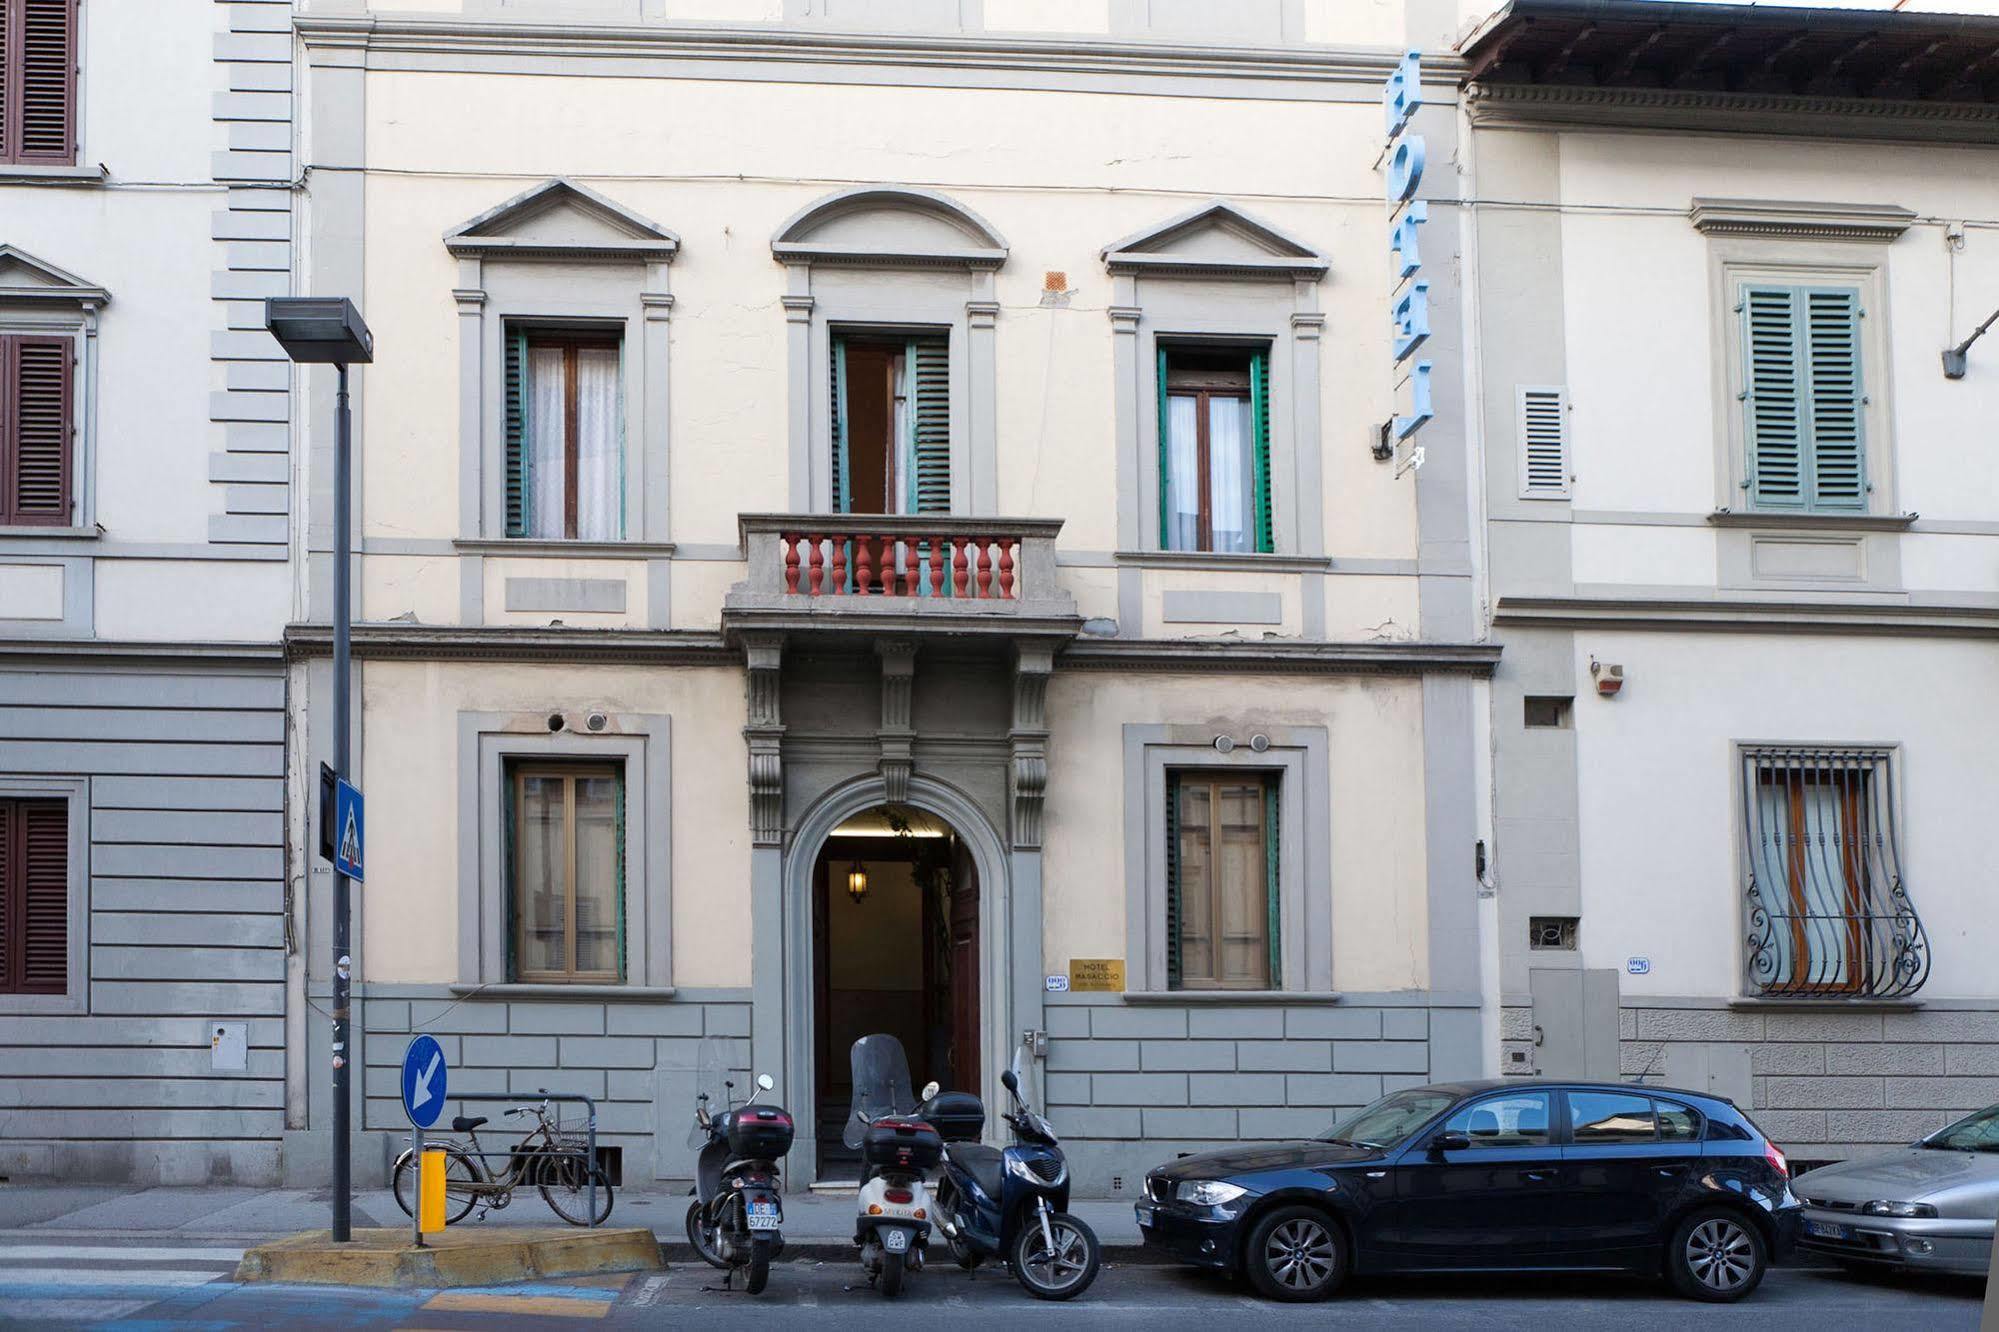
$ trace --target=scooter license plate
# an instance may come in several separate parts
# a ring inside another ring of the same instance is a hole
[[[909,1240],[909,1233],[905,1230],[898,1228],[888,1228],[881,1231],[881,1237],[885,1251],[893,1253],[902,1253],[907,1249]]]
[[[749,1205],[747,1220],[750,1231],[777,1230],[781,1224],[781,1214],[776,1204],[768,1202],[754,1202]]]

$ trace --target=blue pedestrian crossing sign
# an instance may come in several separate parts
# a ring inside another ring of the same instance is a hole
[[[437,1121],[446,1100],[448,1069],[438,1042],[430,1034],[418,1034],[408,1044],[402,1068],[401,1085],[402,1104],[412,1124],[418,1128],[428,1129]]]
[[[333,864],[337,872],[357,881],[363,881],[364,804],[362,792],[341,778],[336,785]]]

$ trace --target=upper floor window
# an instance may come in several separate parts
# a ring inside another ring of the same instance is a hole
[[[68,983],[70,889],[68,805],[64,799],[0,799],[0,994],[64,994]]]
[[[1856,286],[1757,282],[1742,282],[1738,288],[1746,450],[1746,486],[1753,509],[1864,513],[1868,506],[1865,429],[1867,396],[1862,351],[1862,291]]]
[[[511,979],[523,982],[620,982],[624,972],[625,801],[622,771],[616,765],[560,761],[517,761],[508,767],[511,836],[510,912],[513,922]]]
[[[1167,795],[1168,881],[1167,918],[1168,982],[1171,989],[1279,989],[1278,782],[1272,775],[1228,770],[1169,772]]]
[[[0,0],[0,164],[73,165],[76,153],[77,0]]]
[[[832,337],[833,387],[832,430],[834,505],[836,512],[892,514],[949,513],[951,505],[951,464],[949,341],[947,333],[884,336],[838,331]]]
[[[507,535],[513,537],[559,540],[609,541],[622,538],[625,506],[621,338],[614,332],[509,328],[505,370]]]
[[[73,491],[71,404],[75,339],[68,336],[0,333],[0,525],[67,525],[71,522]]]
[[[1268,350],[1161,346],[1158,356],[1161,455],[1161,532],[1163,549],[1246,554],[1272,551]]]

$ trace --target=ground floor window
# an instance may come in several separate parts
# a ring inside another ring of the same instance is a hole
[[[1272,989],[1280,987],[1279,890],[1278,880],[1279,782],[1274,774],[1219,769],[1168,773],[1168,978],[1171,989]]]
[[[0,994],[65,994],[68,984],[70,886],[68,802],[61,799],[0,799]]]
[[[537,760],[511,762],[507,769],[510,860],[508,878],[512,922],[510,979],[523,982],[618,982],[624,974],[625,803],[623,769],[612,764]]]

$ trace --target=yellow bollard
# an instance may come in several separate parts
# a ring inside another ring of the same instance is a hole
[[[445,1184],[446,1152],[435,1149],[427,1149],[422,1154],[419,1166],[418,1191],[418,1227],[421,1233],[429,1234],[445,1230]]]

